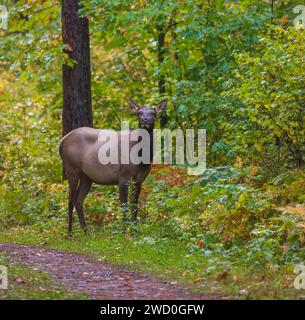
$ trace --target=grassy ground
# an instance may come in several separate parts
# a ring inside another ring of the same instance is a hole
[[[49,299],[89,299],[85,294],[75,294],[71,292],[66,288],[64,288],[60,283],[56,283],[48,274],[18,263],[13,263],[8,255],[0,253],[0,265],[7,266],[8,268],[8,289],[0,289],[0,299]]]
[[[292,285],[294,274],[290,267],[274,270],[270,268],[249,270],[237,267],[207,275],[205,262],[199,255],[191,255],[184,244],[180,241],[166,239],[151,243],[149,238],[146,242],[143,238],[131,237],[125,237],[96,229],[91,229],[90,235],[84,236],[79,229],[71,240],[57,234],[52,234],[46,230],[40,231],[30,228],[16,228],[0,234],[0,242],[9,242],[33,244],[75,252],[88,253],[93,253],[97,259],[104,260],[119,264],[126,265],[130,268],[147,272],[190,286],[195,291],[205,293],[221,293],[229,298],[248,299],[301,299],[305,296],[303,291],[294,289]],[[20,285],[13,284],[6,298],[16,297],[21,298],[75,298],[64,291],[50,290],[49,280],[45,275],[29,272],[31,285],[19,289]],[[23,273],[23,266],[13,266],[11,277],[15,277]],[[42,292],[37,289],[41,284],[45,285],[46,280],[48,290]]]

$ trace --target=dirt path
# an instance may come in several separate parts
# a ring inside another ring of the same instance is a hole
[[[150,276],[131,271],[123,267],[114,265],[110,263],[96,261],[91,257],[87,255],[78,254],[55,250],[16,244],[0,244],[0,251],[9,253],[13,261],[30,266],[49,273],[55,279],[76,293],[86,293],[94,299],[156,299],[160,300],[165,299],[220,299],[220,296],[207,296],[189,293],[186,288],[179,287],[176,283],[161,280],[155,277]]]

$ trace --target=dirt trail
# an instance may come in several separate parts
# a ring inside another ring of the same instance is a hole
[[[123,267],[106,262],[98,262],[88,255],[85,255],[25,245],[13,244],[0,244],[0,251],[9,253],[13,261],[30,266],[49,273],[55,279],[60,282],[66,287],[77,293],[86,293],[94,299],[155,299],[159,300],[168,299],[221,299],[221,296],[212,295],[210,296],[190,293],[186,288],[179,287],[176,283],[162,280],[155,277],[150,276],[131,271]]]

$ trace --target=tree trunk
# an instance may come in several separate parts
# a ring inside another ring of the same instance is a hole
[[[79,17],[78,13],[80,0],[62,0],[62,36],[64,45],[64,49],[68,56],[76,62],[73,66],[63,65],[63,112],[62,116],[63,126],[63,136],[76,128],[85,126],[92,127],[92,113],[91,90],[90,61],[89,32],[89,26],[88,19],[84,17]]]
[[[157,53],[158,55],[158,65],[161,66],[164,60],[164,52],[165,32],[163,29],[163,26],[159,26],[157,27],[158,33]],[[158,80],[158,81],[159,92],[162,97],[166,92],[166,89],[165,84],[166,86],[165,75],[161,74]],[[166,112],[167,111],[163,111],[160,115],[160,124],[161,128],[165,127],[166,123],[167,123],[168,119]]]

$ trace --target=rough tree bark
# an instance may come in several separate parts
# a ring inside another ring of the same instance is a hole
[[[80,7],[79,0],[62,0],[62,35],[65,52],[76,62],[73,66],[63,65],[63,112],[62,116],[63,128],[63,136],[75,128],[85,126],[92,127],[92,111],[91,92],[90,59],[89,34],[89,25],[87,17],[79,17],[78,11]]]
[[[165,33],[163,24],[162,26],[157,26],[158,35],[157,42],[157,48],[158,62],[159,66],[161,66],[164,60],[164,46],[166,33]],[[161,75],[158,80],[158,81],[159,92],[162,97],[166,92],[166,83],[165,76]],[[166,112],[167,111],[163,111],[160,115],[160,124],[161,128],[165,127],[166,123],[167,123],[168,119]]]

